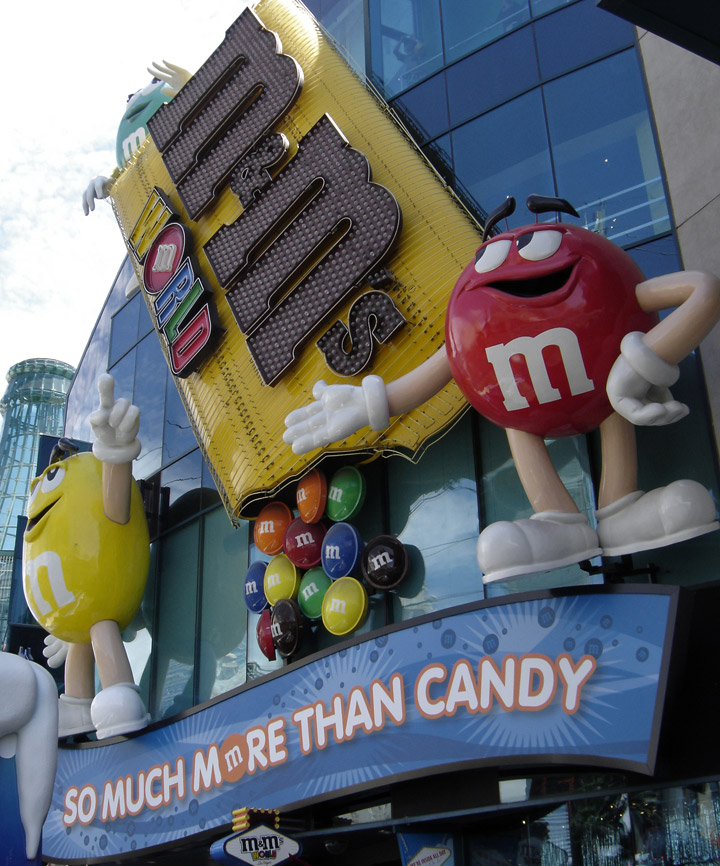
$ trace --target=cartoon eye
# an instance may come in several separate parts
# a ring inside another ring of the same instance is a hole
[[[61,466],[57,465],[50,468],[46,473],[42,479],[41,486],[41,491],[44,493],[48,493],[57,488],[63,481],[65,474],[65,469]]]
[[[527,233],[518,238],[517,243],[519,255],[524,259],[530,261],[540,261],[548,258],[554,254],[558,249],[562,240],[562,233],[552,230],[546,230]]]
[[[40,491],[40,478],[36,476],[31,482],[30,486],[30,490],[28,498],[28,505],[32,504],[32,503]]]
[[[475,271],[478,273],[486,273],[499,267],[507,258],[511,245],[511,240],[504,239],[488,243],[477,252],[475,264]]]

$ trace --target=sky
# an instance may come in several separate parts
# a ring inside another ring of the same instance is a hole
[[[247,4],[241,0],[214,0],[210,3],[182,0],[171,3],[149,0],[136,6],[97,0],[73,0],[68,4],[53,0],[13,3],[4,12],[0,43],[3,117],[0,123],[0,375],[4,377],[13,364],[32,357],[54,358],[76,366],[124,255],[124,243],[109,202],[100,201],[87,217],[82,212],[82,193],[96,175],[110,175],[115,165],[115,136],[128,96],[150,82],[147,66],[154,61],[170,61],[194,73],[221,42],[227,29]],[[7,384],[0,378],[0,397]]]

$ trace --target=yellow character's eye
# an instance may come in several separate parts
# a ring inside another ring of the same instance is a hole
[[[44,493],[49,493],[58,487],[62,482],[65,476],[65,469],[59,465],[55,465],[48,469],[44,476],[42,477],[41,490]]]

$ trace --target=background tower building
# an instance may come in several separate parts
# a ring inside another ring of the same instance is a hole
[[[3,425],[0,440],[0,634],[4,641],[8,618],[8,606],[18,517],[24,513],[30,482],[35,474],[40,434],[60,436],[63,429],[67,396],[75,368],[63,362],[49,359],[29,359],[13,365],[7,373],[8,387],[0,403],[0,412],[3,416]]]

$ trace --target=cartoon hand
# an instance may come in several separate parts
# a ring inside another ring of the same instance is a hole
[[[368,425],[374,430],[383,430],[389,422],[389,412],[385,384],[379,376],[372,375],[364,378],[361,386],[347,385],[328,385],[320,379],[313,387],[314,402],[291,412],[285,419],[286,429],[283,438],[296,454],[302,454],[314,449],[342,439]]]
[[[124,398],[114,400],[114,378],[108,374],[103,374],[98,380],[98,389],[100,397],[100,407],[88,417],[95,439],[93,446],[93,453],[101,461],[113,464],[129,463],[138,456],[141,450],[141,444],[137,437],[139,426],[139,409]]]
[[[62,639],[58,638],[51,634],[47,634],[44,640],[45,646],[42,652],[44,657],[47,659],[48,666],[54,669],[62,666],[65,662],[70,644]]]
[[[607,392],[610,403],[617,413],[636,425],[659,426],[674,423],[687,415],[689,410],[686,405],[673,399],[669,387],[676,382],[679,375],[679,367],[663,360],[644,343],[642,332],[632,332],[625,336],[621,344],[621,354],[615,362],[610,372],[607,383]]]
[[[84,214],[87,216],[90,211],[94,211],[95,207],[95,199],[105,199],[108,195],[111,182],[110,179],[104,176],[98,176],[91,180],[83,194],[82,202]]]
[[[162,89],[165,94],[169,96],[174,97],[177,93],[187,82],[192,77],[190,72],[180,67],[163,60],[161,64],[154,62],[146,69],[152,76],[166,82]]]

